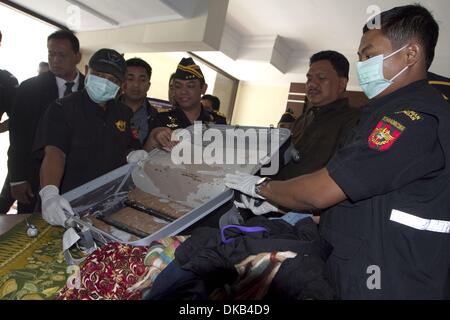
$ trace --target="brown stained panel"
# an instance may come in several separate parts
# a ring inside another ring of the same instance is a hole
[[[129,199],[138,203],[148,208],[150,208],[176,219],[191,211],[193,209],[176,202],[170,202],[167,200],[161,199],[148,193],[144,192],[137,188],[136,188],[127,195]]]
[[[288,100],[303,102],[302,103],[305,101],[305,97],[307,96],[303,95],[297,95],[291,94],[288,96]]]
[[[164,227],[168,224],[154,217],[145,213],[135,210],[131,208],[124,208],[119,211],[111,215],[110,218],[114,221],[137,230],[144,232],[148,234],[152,234]]]
[[[306,91],[306,84],[304,83],[291,83],[290,88],[290,93],[305,93]]]

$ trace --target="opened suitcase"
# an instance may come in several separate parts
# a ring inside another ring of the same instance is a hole
[[[287,129],[281,129],[254,127],[238,127],[222,125],[196,125],[188,128],[180,134],[182,142],[170,153],[166,151],[157,149],[151,151],[145,160],[136,165],[125,165],[63,195],[70,203],[76,215],[68,220],[67,226],[75,230],[85,238],[91,238],[102,244],[113,241],[136,245],[148,245],[154,240],[178,234],[215,210],[233,198],[233,191],[225,187],[223,179],[227,173],[243,172],[253,174],[267,168],[267,175],[276,174],[277,168],[272,164],[281,162],[280,149],[289,139],[291,132]]]

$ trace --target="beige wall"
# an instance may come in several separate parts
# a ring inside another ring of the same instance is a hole
[[[241,82],[238,91],[232,120],[232,124],[259,126],[268,126],[272,124],[276,126],[281,116],[285,111],[289,90],[289,86],[275,86],[259,85]]]
[[[175,71],[180,59],[176,57],[168,54],[160,53],[125,53],[125,59],[128,59],[136,57],[144,60],[151,65],[152,69],[151,86],[148,95],[149,97],[167,100],[168,98],[168,84],[170,76]]]

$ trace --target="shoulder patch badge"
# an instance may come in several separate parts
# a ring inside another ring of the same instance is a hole
[[[405,127],[401,124],[395,120],[388,117],[383,117],[383,119],[379,122],[375,128],[369,136],[368,140],[368,144],[370,148],[380,151],[385,151],[389,149],[397,139],[398,139],[405,129]]]
[[[116,128],[121,132],[124,132],[126,129],[126,121],[122,120],[119,120],[115,122],[115,124]]]

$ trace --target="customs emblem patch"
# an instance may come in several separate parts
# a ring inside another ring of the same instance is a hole
[[[380,151],[385,151],[389,149],[397,139],[398,139],[405,129],[405,127],[391,118],[384,117],[377,125],[370,135],[368,139],[368,144],[370,148]]]

